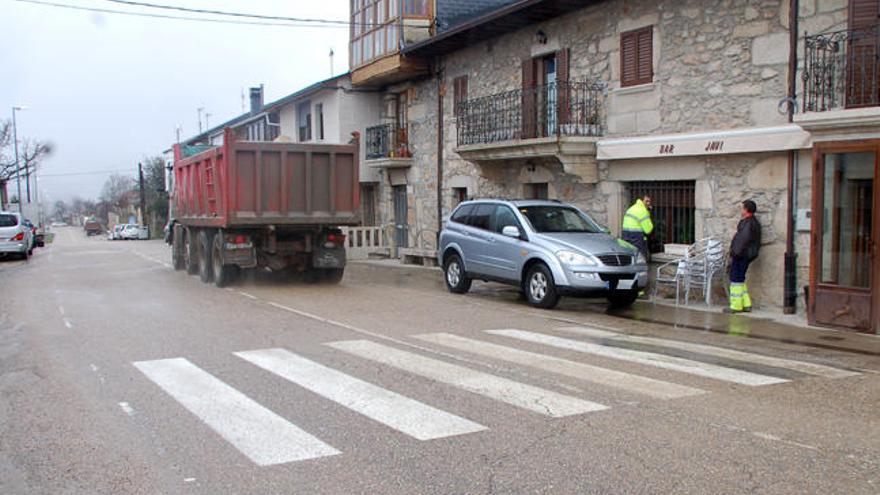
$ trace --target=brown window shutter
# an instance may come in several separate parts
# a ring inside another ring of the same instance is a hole
[[[621,78],[621,86],[627,86],[650,83],[653,79],[653,26],[649,26],[621,34],[621,58],[620,62]]]
[[[522,92],[521,96],[522,102],[521,107],[522,139],[534,138],[537,134],[537,128],[536,111],[537,107],[536,78],[536,61],[530,58],[523,61],[522,66]]]
[[[571,98],[569,49],[565,48],[556,52],[556,56],[557,106],[558,106],[557,113],[559,126],[564,125],[569,123],[571,112],[570,104]]]
[[[849,7],[849,23],[851,29],[855,29],[876,26],[878,22],[878,16],[880,16],[880,1],[876,0],[850,0]]]
[[[846,107],[851,108],[875,106],[880,102],[880,77],[877,56],[878,58],[878,16],[880,16],[880,0],[849,0],[849,26],[852,31],[849,38],[845,52],[846,76]]]

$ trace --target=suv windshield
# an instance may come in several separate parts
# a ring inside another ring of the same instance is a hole
[[[560,206],[528,206],[520,208],[520,212],[529,222],[534,230],[539,233],[602,233],[602,229],[585,215],[572,208]]]
[[[17,218],[15,215],[5,214],[0,214],[0,227],[13,227],[17,225]]]

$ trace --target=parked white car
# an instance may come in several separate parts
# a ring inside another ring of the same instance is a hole
[[[19,213],[0,211],[0,255],[4,256],[11,255],[18,255],[27,260],[33,252],[33,248],[32,229],[24,223]]]
[[[125,240],[135,240],[139,239],[141,230],[140,226],[132,224],[128,224],[124,226],[121,232],[121,238]]]
[[[119,240],[123,239],[122,234],[123,229],[128,225],[126,224],[117,224],[113,229],[109,231],[107,236],[108,240]]]

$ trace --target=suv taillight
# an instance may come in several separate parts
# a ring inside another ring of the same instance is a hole
[[[20,241],[24,240],[24,233],[22,232],[20,232],[10,239],[10,241]]]

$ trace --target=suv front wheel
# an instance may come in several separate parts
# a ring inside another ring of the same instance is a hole
[[[471,286],[472,280],[466,276],[460,257],[456,254],[452,254],[446,261],[444,269],[444,277],[448,290],[453,293],[462,294],[468,292]]]
[[[548,267],[542,263],[537,263],[528,270],[524,285],[524,291],[528,302],[533,306],[544,309],[550,309],[556,306],[559,300],[559,296],[551,273]]]

